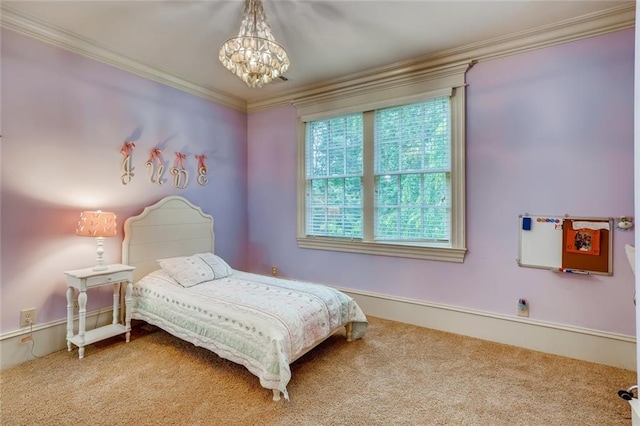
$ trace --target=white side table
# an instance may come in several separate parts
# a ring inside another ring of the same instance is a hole
[[[84,346],[119,334],[126,333],[126,342],[130,342],[131,318],[131,297],[134,267],[122,264],[115,264],[106,266],[106,269],[97,271],[89,268],[67,271],[63,272],[67,275],[67,335],[66,335],[68,351],[72,351],[72,343],[79,347],[79,359],[84,358]],[[111,324],[86,331],[86,321],[87,289],[109,284],[113,286],[113,320]],[[125,324],[119,324],[120,284],[126,281],[125,294]],[[74,289],[78,289],[79,321],[79,328],[78,333],[74,335],[73,307]]]

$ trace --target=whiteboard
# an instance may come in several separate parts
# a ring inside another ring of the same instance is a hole
[[[612,264],[613,238],[613,218],[594,218],[559,216],[545,216],[524,214],[519,216],[519,227],[518,231],[519,239],[517,262],[519,266],[546,269],[575,274],[588,274],[613,275]]]
[[[563,217],[557,216],[519,215],[519,255],[517,261],[519,266],[524,266],[559,270],[562,266],[562,250],[563,246],[562,242],[563,234],[562,229]],[[523,229],[523,218],[531,218],[531,224],[530,230]]]

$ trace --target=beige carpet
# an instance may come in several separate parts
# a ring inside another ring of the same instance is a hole
[[[77,360],[77,349],[70,353],[65,350],[0,372],[1,425],[406,425],[630,425],[630,409],[628,403],[617,396],[617,391],[634,383],[637,375],[633,372],[512,347],[370,317],[370,328],[364,339],[349,344],[338,334],[292,365],[293,378],[288,387],[292,401],[273,402],[271,392],[260,387],[258,380],[245,369],[149,326],[137,327],[128,345],[119,337],[88,346],[83,360]]]

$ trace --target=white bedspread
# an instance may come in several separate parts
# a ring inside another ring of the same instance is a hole
[[[288,400],[286,387],[291,378],[290,364],[309,349],[327,337],[338,328],[353,321],[353,339],[361,338],[366,332],[367,320],[361,309],[352,298],[337,290],[326,286],[236,271],[228,277],[185,288],[179,285],[162,270],[157,270],[142,279],[133,286],[133,299],[132,318],[142,320],[155,325],[180,338],[213,351],[220,356],[242,365],[259,378],[263,388],[280,390]]]

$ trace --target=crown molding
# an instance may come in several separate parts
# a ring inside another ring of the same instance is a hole
[[[356,91],[364,87],[396,79],[398,75],[403,75],[408,79],[411,75],[423,73],[430,69],[436,69],[454,63],[468,61],[474,63],[498,58],[605,34],[635,27],[635,3],[616,7],[524,31],[455,48],[342,77],[305,88],[287,92],[277,96],[249,102],[247,108],[250,113],[265,109],[327,96],[338,96],[343,92]]]
[[[115,67],[142,77],[182,91],[223,105],[247,113],[247,105],[244,99],[229,94],[212,88],[200,85],[156,67],[136,60],[116,52],[109,48],[98,43],[19,11],[5,5],[0,5],[1,14],[0,27],[8,29],[23,34],[83,56]]]
[[[299,109],[325,102],[335,102],[347,98],[352,98],[369,94],[378,93],[386,90],[390,90],[404,86],[412,86],[411,91],[419,90],[417,84],[432,80],[439,80],[438,88],[443,86],[442,81],[447,81],[443,87],[459,87],[464,85],[464,75],[476,62],[466,60],[423,69],[415,70],[411,72],[400,72],[382,73],[373,76],[374,80],[365,77],[340,84],[335,85],[333,90],[316,94],[310,94],[300,97],[294,97],[288,101]]]
[[[386,84],[401,78],[408,79],[432,69],[463,61],[480,62],[609,33],[635,27],[635,4],[628,4],[593,13],[501,37],[479,42],[346,76],[250,102],[222,91],[200,85],[181,77],[115,52],[109,48],[1,4],[0,26],[143,77],[234,109],[249,113],[319,97],[338,95],[343,92],[357,92],[373,85]]]

